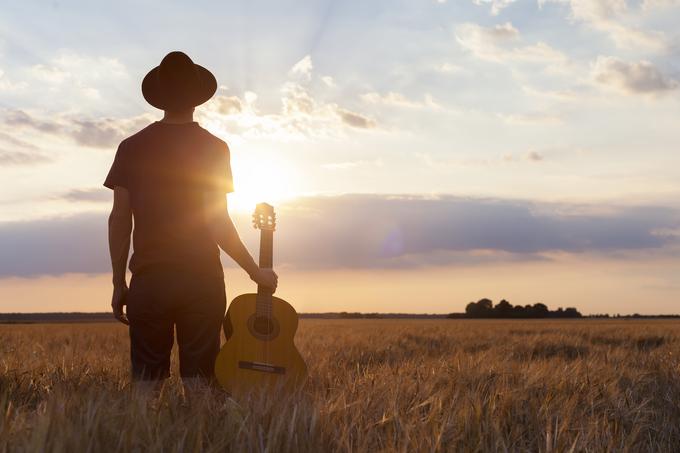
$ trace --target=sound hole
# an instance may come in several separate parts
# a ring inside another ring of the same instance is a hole
[[[275,317],[270,318],[253,314],[248,320],[248,327],[251,334],[256,338],[263,341],[270,341],[278,336],[280,329],[279,323]]]
[[[256,316],[253,325],[254,330],[261,335],[269,335],[273,332],[274,328],[273,323],[270,318],[262,316]]]

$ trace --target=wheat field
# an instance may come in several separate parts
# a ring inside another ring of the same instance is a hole
[[[187,397],[177,378],[171,378],[156,395],[131,387],[128,375],[128,344],[126,327],[116,324],[0,325],[0,450],[4,452],[38,451],[73,452],[137,451],[256,451],[260,452],[377,451],[680,451],[680,321],[622,321],[362,320],[305,320],[301,321],[296,341],[309,366],[310,380],[296,395],[258,393],[233,399],[214,389],[205,389]]]

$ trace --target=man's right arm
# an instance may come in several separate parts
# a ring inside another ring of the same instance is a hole
[[[205,193],[204,201],[206,220],[214,239],[221,249],[225,251],[239,266],[247,272],[251,279],[259,285],[271,288],[273,292],[276,289],[278,277],[272,269],[260,269],[241,240],[235,227],[229,215],[227,201],[224,193],[217,191]]]

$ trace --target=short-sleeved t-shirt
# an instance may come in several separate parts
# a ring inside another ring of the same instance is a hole
[[[206,191],[227,193],[233,191],[229,149],[226,143],[199,126],[197,122],[177,124],[156,122],[121,142],[104,185],[112,190],[116,186],[124,187],[129,191],[134,222],[133,253],[129,267],[133,274],[169,267],[218,276],[223,275],[218,246],[212,236],[205,218],[203,197]]]

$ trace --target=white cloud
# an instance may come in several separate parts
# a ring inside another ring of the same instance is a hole
[[[582,93],[571,89],[549,90],[544,90],[535,88],[528,85],[522,85],[522,91],[528,95],[560,102],[573,102],[579,99]]]
[[[128,76],[126,69],[120,61],[115,58],[103,57],[93,57],[85,56],[69,50],[60,52],[45,63],[37,64],[29,68],[29,75],[41,82],[56,90],[61,90],[65,87],[70,88],[77,88],[91,97],[98,96],[98,87],[105,81],[118,81]]]
[[[624,61],[615,57],[607,57],[599,56],[592,66],[592,77],[598,83],[615,88],[625,93],[634,94],[658,94],[677,89],[679,85],[678,81],[665,75],[656,67],[651,63],[647,61],[629,62]]]
[[[463,69],[461,66],[450,63],[445,62],[437,65],[433,68],[438,72],[440,72],[446,74],[454,74],[459,73],[463,71]]]
[[[651,10],[660,8],[664,8],[680,6],[680,0],[643,0],[642,7],[645,10]]]
[[[313,66],[312,60],[310,55],[307,55],[293,65],[289,73],[290,76],[300,78],[304,80],[309,81],[311,77]]]
[[[410,108],[432,108],[436,109],[441,108],[439,104],[434,101],[433,97],[429,94],[425,94],[422,101],[413,100],[408,98],[402,94],[397,92],[389,92],[385,94],[381,94],[376,92],[371,92],[361,95],[360,97],[363,101],[372,104],[379,104],[391,106]]]
[[[243,109],[243,104],[241,100],[236,96],[218,96],[214,99],[217,105],[217,109],[221,114],[225,115],[236,114],[240,113]]]
[[[491,9],[490,10],[492,15],[498,15],[500,11],[516,1],[517,0],[473,0],[473,3],[477,5],[490,5]]]
[[[642,48],[655,51],[663,50],[666,46],[664,35],[657,31],[647,31],[629,23],[638,20],[637,13],[631,11],[626,0],[538,0],[540,6],[549,3],[558,3],[569,4],[572,18],[585,23],[591,27],[608,35],[618,47],[629,49],[637,49]]]
[[[503,49],[509,41],[519,38],[519,31],[509,23],[502,24],[487,28],[476,24],[468,23],[459,26],[456,31],[456,39],[461,46],[470,51],[478,57],[484,59],[496,61],[502,59],[503,54],[507,53]]]
[[[7,91],[5,92],[24,90],[29,85],[25,82],[14,82],[10,80],[2,69],[0,69],[0,91]]]
[[[567,56],[543,42],[524,46],[514,44],[520,40],[520,32],[509,22],[504,24],[488,27],[484,27],[477,24],[467,23],[458,27],[456,31],[456,38],[459,44],[480,59],[497,62],[506,62],[510,61],[519,62],[550,63],[567,63]]]
[[[242,99],[237,96],[217,95],[197,111],[198,118],[203,123],[218,130],[226,129],[243,137],[260,138],[287,141],[334,137],[342,136],[347,128],[364,129],[376,128],[377,124],[375,120],[361,113],[349,110],[333,102],[317,99],[311,91],[310,84],[313,74],[313,63],[311,57],[307,55],[293,66],[288,75],[290,79],[283,83],[280,90],[281,111],[262,112],[256,105],[257,93],[245,92]],[[331,76],[326,76],[321,79],[325,84],[334,83]]]
[[[559,124],[563,123],[563,119],[558,115],[546,112],[529,112],[531,113],[511,114],[501,114],[500,117],[507,122],[513,124],[542,124],[546,125],[553,124]]]
[[[321,79],[325,85],[331,88],[337,87],[336,86],[336,84],[332,76],[322,76]]]

